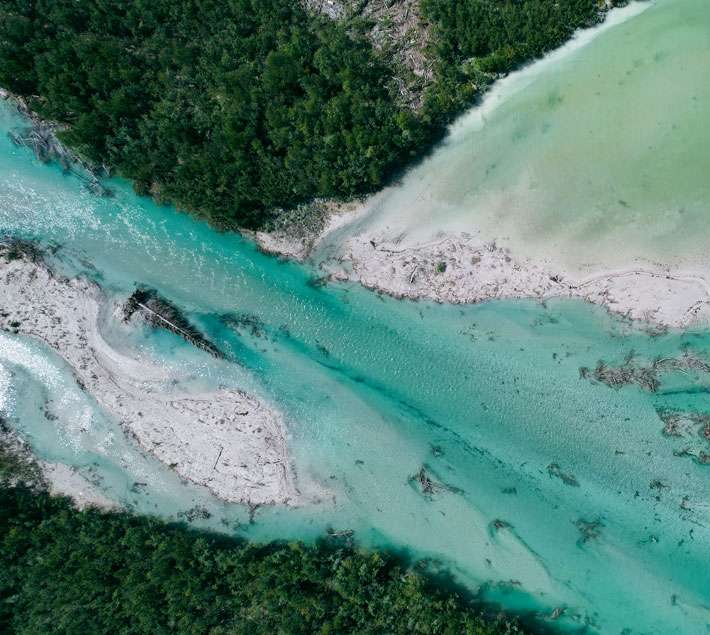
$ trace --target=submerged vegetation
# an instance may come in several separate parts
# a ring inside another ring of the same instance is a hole
[[[458,595],[435,590],[423,575],[386,556],[334,545],[310,547],[299,544],[256,545],[189,529],[184,526],[127,514],[74,509],[67,499],[55,498],[20,487],[0,488],[0,630],[4,633],[67,633],[90,632],[154,633],[386,633],[441,633],[483,635],[522,633],[519,627],[503,618],[487,621]]]
[[[105,3],[98,0],[0,0],[0,85],[26,98],[31,109],[42,117],[60,123],[60,138],[85,158],[131,179],[137,191],[200,213],[219,226],[256,228],[273,225],[281,210],[292,209],[316,197],[348,198],[380,188],[399,169],[427,149],[441,134],[444,124],[471,102],[496,77],[564,42],[576,28],[597,22],[602,7],[597,0],[469,0],[453,3],[446,0],[421,0],[419,20],[430,23],[435,72],[421,99],[401,99],[393,47],[373,47],[366,22],[357,17],[333,20],[305,9],[295,0],[163,0]]]

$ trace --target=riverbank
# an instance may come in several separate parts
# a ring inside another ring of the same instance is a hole
[[[403,244],[403,234],[393,238],[388,234],[368,231],[366,222],[374,201],[332,207],[322,230],[318,234],[295,237],[284,232],[251,232],[247,235],[266,253],[313,264],[322,272],[324,278],[334,282],[356,282],[371,290],[402,299],[423,300],[456,304],[474,304],[495,299],[528,299],[577,298],[603,307],[612,313],[643,322],[657,328],[686,328],[710,324],[710,271],[696,266],[686,269],[650,262],[631,261],[627,267],[607,269],[601,266],[588,268],[584,275],[555,267],[550,259],[540,260],[518,257],[499,237],[483,237],[480,232],[441,235],[430,242],[409,246]]]
[[[55,618],[63,632],[83,632],[89,623],[96,632],[128,631],[143,633],[163,632],[166,624],[175,624],[177,632],[287,633],[362,632],[411,633],[413,623],[419,632],[434,633],[455,632],[489,635],[544,633],[548,629],[529,631],[507,615],[474,601],[463,589],[442,583],[425,563],[408,561],[399,554],[353,548],[345,538],[318,545],[248,542],[132,514],[75,510],[66,500],[20,487],[0,487],[0,563],[3,573],[3,593],[14,601],[2,604],[0,627],[3,633],[48,632],[48,619]],[[90,588],[91,602],[85,601]]]
[[[8,242],[0,246],[0,286],[2,293],[0,328],[14,334],[41,340],[69,364],[79,386],[119,422],[125,433],[143,449],[167,465],[184,479],[205,487],[221,500],[252,505],[276,504],[296,505],[303,501],[289,457],[284,419],[281,414],[254,396],[234,388],[226,388],[197,394],[179,391],[172,386],[174,378],[155,361],[141,357],[130,358],[112,349],[102,336],[99,327],[99,315],[107,300],[101,289],[85,278],[66,279],[55,274],[31,244]],[[43,472],[57,492],[68,493],[74,489],[65,471],[54,467]],[[108,307],[113,320],[121,313],[121,307]],[[47,404],[46,417],[51,422],[51,404]]]
[[[495,236],[484,236],[478,231],[445,234],[429,242],[403,247],[402,237],[360,229],[382,193],[362,201],[340,202],[321,200],[283,214],[273,231],[241,231],[243,235],[255,242],[263,252],[303,262],[311,260],[330,280],[358,282],[369,289],[403,299],[422,299],[445,303],[472,304],[494,299],[534,298],[540,300],[562,297],[578,298],[604,307],[611,312],[661,328],[686,328],[710,323],[710,272],[697,267],[685,270],[652,262],[631,262],[624,268],[590,267],[584,275],[554,267],[551,261],[520,257],[504,245],[505,240]],[[22,99],[0,89],[0,98],[14,104],[51,151],[51,158],[77,167],[73,171],[95,191],[101,187],[95,171],[57,140],[54,126],[42,120],[29,110]],[[510,80],[504,80],[499,89],[506,94]]]
[[[413,247],[403,247],[396,241],[377,235],[365,234],[347,238],[336,254],[318,263],[319,268],[332,280],[358,282],[370,289],[400,298],[423,299],[456,304],[477,303],[494,299],[531,298],[541,300],[564,297],[578,298],[604,307],[611,312],[658,327],[669,328],[685,328],[710,322],[710,286],[708,273],[701,270],[679,271],[670,267],[632,264],[627,268],[614,270],[594,269],[583,277],[576,277],[573,273],[552,269],[548,263],[518,258],[509,249],[499,246],[495,238],[484,242],[465,234],[443,237],[433,242]]]
[[[342,214],[336,212],[316,235],[296,242],[283,233],[253,235],[263,250],[313,262],[324,279],[358,282],[371,289],[400,298],[424,299],[447,303],[477,303],[492,299],[575,297],[607,308],[610,312],[662,328],[700,327],[710,321],[710,267],[702,240],[708,199],[705,144],[683,130],[701,130],[702,115],[692,62],[703,56],[703,31],[692,30],[688,52],[665,56],[660,49],[675,50],[688,22],[660,3],[633,3],[609,13],[603,25],[579,32],[574,39],[537,62],[498,80],[481,103],[453,124],[444,143],[429,157],[404,175],[399,183],[385,189]],[[656,81],[673,86],[662,105],[644,97]],[[682,15],[694,16],[695,3],[686,3]],[[687,156],[687,162],[668,162],[673,156]],[[662,42],[652,39],[657,32],[664,32]]]

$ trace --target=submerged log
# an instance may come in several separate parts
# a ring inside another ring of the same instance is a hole
[[[109,175],[106,166],[97,166],[79,156],[60,141],[57,133],[63,129],[57,124],[45,121],[35,114],[22,97],[4,93],[1,97],[14,103],[19,113],[27,119],[30,125],[9,131],[8,136],[15,145],[30,149],[37,159],[45,163],[56,161],[65,172],[70,172],[82,181],[86,189],[99,196],[111,196],[111,191],[101,183],[101,177]]]
[[[189,343],[205,351],[218,358],[224,358],[224,354],[184,317],[180,310],[167,300],[159,295],[157,291],[144,287],[138,287],[128,299],[124,305],[124,321],[128,322],[137,311],[145,321],[157,328],[162,328],[174,333]]]
[[[574,487],[579,487],[580,485],[578,481],[574,475],[568,472],[564,472],[561,468],[557,463],[552,463],[547,466],[548,475],[559,479],[566,485]]]
[[[421,466],[417,473],[409,478],[409,482],[418,486],[419,491],[427,497],[440,492],[461,493],[464,491],[459,488],[433,479],[429,473],[429,468],[426,464]]]

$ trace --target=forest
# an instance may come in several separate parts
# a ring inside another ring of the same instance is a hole
[[[398,633],[493,635],[523,633],[519,626],[501,617],[487,620],[457,594],[436,590],[426,577],[389,556],[338,545],[306,546],[300,543],[253,544],[127,513],[76,510],[66,498],[54,498],[21,485],[0,487],[0,631],[7,634],[94,633],[148,634],[179,633],[229,634]]]
[[[319,197],[347,199],[379,189],[433,145],[453,116],[472,103],[495,77],[537,57],[569,38],[575,29],[601,19],[599,0],[421,0],[422,19],[432,24],[431,54],[435,60],[435,82],[426,90],[423,107],[415,112],[397,100],[396,68],[384,52],[375,49],[358,20],[335,21],[308,12],[291,0],[0,0],[0,86],[26,98],[34,112],[65,127],[61,138],[80,155],[132,181],[137,192],[199,214],[221,228],[261,228],[283,210]]]

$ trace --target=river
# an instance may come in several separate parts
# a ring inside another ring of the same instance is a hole
[[[631,355],[637,364],[683,356],[710,360],[710,332],[705,330],[656,332],[579,301],[494,301],[475,306],[450,306],[385,298],[353,284],[315,284],[315,269],[268,257],[239,236],[217,232],[186,214],[139,197],[120,179],[107,182],[114,196],[102,199],[87,191],[80,180],[14,146],[5,132],[25,124],[5,103],[0,111],[0,231],[53,247],[52,264],[69,275],[85,275],[99,283],[110,297],[125,297],[139,284],[151,285],[178,307],[226,352],[226,360],[215,359],[168,332],[145,329],[128,333],[106,313],[101,326],[107,341],[124,354],[158,360],[184,391],[235,385],[263,397],[286,413],[293,462],[300,477],[320,483],[329,493],[326,501],[297,508],[261,508],[250,524],[247,509],[218,501],[202,488],[182,482],[169,469],[139,451],[112,420],[77,385],[64,362],[40,343],[0,333],[0,409],[41,458],[77,467],[109,497],[139,512],[173,518],[198,504],[212,514],[196,524],[254,539],[317,539],[329,529],[352,530],[359,545],[403,550],[415,558],[431,558],[431,568],[446,570],[490,602],[549,621],[554,608],[565,609],[554,623],[562,632],[698,633],[710,630],[710,467],[697,461],[702,436],[666,436],[659,412],[710,413],[710,375],[685,368],[663,370],[656,393],[634,384],[614,389],[579,370],[596,367],[599,360],[621,366]],[[235,333],[219,318],[226,314],[250,315],[260,327]],[[422,467],[439,486],[427,495],[412,478]],[[47,420],[42,409],[49,403],[57,419]]]

